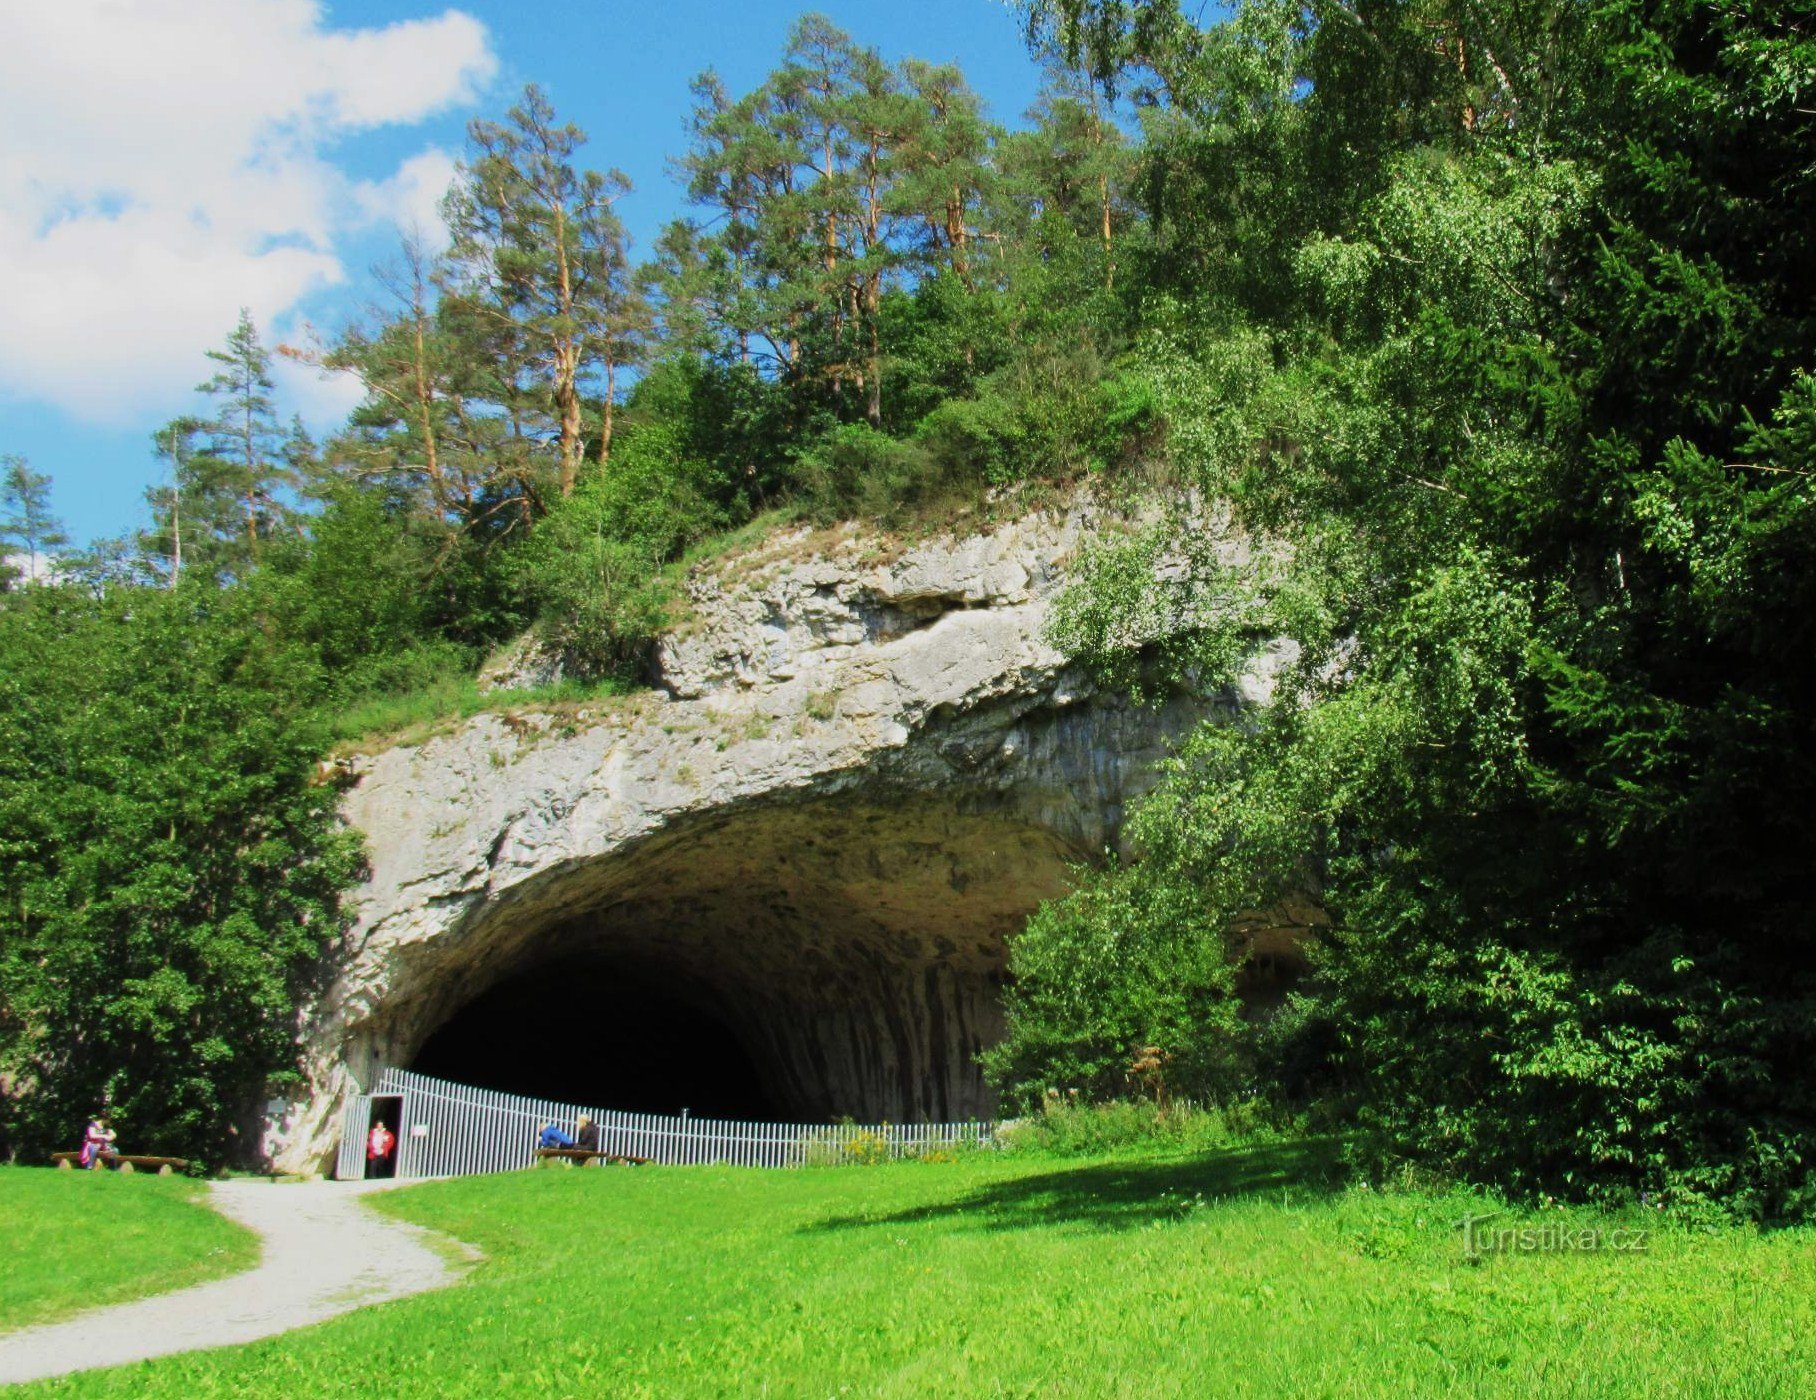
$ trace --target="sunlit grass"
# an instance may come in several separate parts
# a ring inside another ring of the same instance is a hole
[[[376,739],[387,745],[418,742],[463,720],[484,713],[556,710],[629,695],[635,688],[615,679],[597,682],[565,681],[542,687],[482,692],[472,676],[449,676],[406,694],[373,697],[337,712],[329,718],[329,736],[341,751],[368,746]]]
[[[1502,1219],[1650,1230],[1646,1250],[1466,1256],[1455,1222],[1485,1206],[1466,1192],[1370,1190],[1337,1177],[1331,1143],[1316,1140],[1083,1159],[985,1152],[950,1162],[794,1170],[620,1168],[533,1172],[428,1185],[382,1198],[379,1207],[475,1243],[487,1256],[465,1283],[251,1347],[168,1360],[23,1392],[170,1396],[489,1395],[1286,1396],[1774,1396],[1803,1393],[1816,1369],[1816,1233],[1697,1229],[1666,1216],[1509,1211]]]
[[[0,1166],[0,1331],[7,1331],[88,1307],[181,1287],[252,1265],[258,1253],[255,1236],[199,1203],[201,1185],[187,1179]]]

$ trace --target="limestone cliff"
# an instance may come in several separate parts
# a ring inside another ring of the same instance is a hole
[[[1188,698],[1147,709],[1096,691],[1044,641],[1046,612],[1092,515],[1079,505],[972,535],[937,539],[897,552],[860,533],[785,537],[694,579],[691,619],[662,644],[658,691],[577,714],[483,715],[442,736],[356,761],[344,813],[369,838],[370,872],[305,1033],[311,1092],[271,1116],[265,1147],[280,1166],[313,1170],[332,1143],[340,1095],[384,1063],[405,1064],[448,1016],[503,978],[543,960],[581,957],[674,980],[736,1030],[780,1100],[801,1117],[957,1118],[993,1107],[972,1056],[997,1033],[1005,936],[1066,883],[1069,865],[1115,846],[1124,811],[1175,737],[1227,697]]]

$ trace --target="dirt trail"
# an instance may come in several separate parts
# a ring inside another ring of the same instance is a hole
[[[254,1230],[262,1240],[261,1260],[252,1270],[174,1292],[98,1310],[0,1336],[0,1384],[21,1382],[191,1350],[244,1343],[309,1325],[354,1309],[442,1286],[458,1278],[463,1268],[430,1246],[431,1233],[362,1207],[359,1196],[392,1183],[273,1183],[257,1179],[213,1183],[208,1201],[216,1210]]]

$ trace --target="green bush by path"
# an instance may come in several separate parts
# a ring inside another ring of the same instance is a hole
[[[1785,1395],[1800,1392],[1816,1367],[1816,1233],[1704,1229],[1664,1216],[1509,1210],[1495,1222],[1651,1229],[1646,1252],[1503,1254],[1468,1263],[1454,1222],[1487,1208],[1476,1194],[1372,1190],[1331,1180],[1322,1144],[1276,1143],[1191,1154],[1135,1151],[1083,1160],[1021,1153],[963,1155],[957,1162],[793,1170],[605,1168],[465,1179],[389,1194],[379,1207],[477,1244],[487,1257],[462,1284],[246,1348],[175,1358],[23,1390],[21,1395],[284,1396],[1062,1395],[1525,1396]]]
[[[192,1180],[0,1166],[0,1241],[4,1241],[4,1267],[0,1269],[0,1333],[79,1310],[179,1288],[252,1266],[257,1256],[256,1236],[200,1204],[201,1185]]]

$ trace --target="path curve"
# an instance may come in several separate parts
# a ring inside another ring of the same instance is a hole
[[[459,1278],[464,1268],[430,1246],[431,1232],[365,1208],[358,1197],[394,1183],[273,1182],[247,1179],[213,1183],[208,1202],[223,1214],[258,1233],[262,1254],[255,1268],[199,1285],[0,1336],[0,1384],[11,1384],[198,1349],[241,1344],[318,1322],[348,1311],[443,1286]]]

